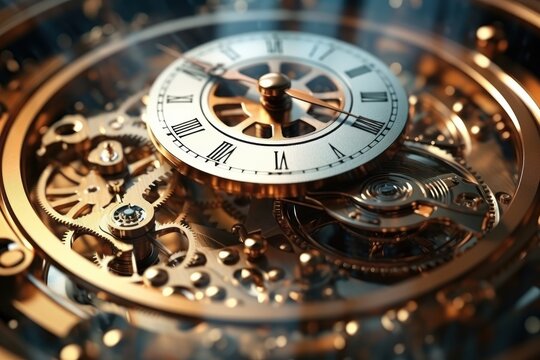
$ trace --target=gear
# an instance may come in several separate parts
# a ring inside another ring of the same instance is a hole
[[[63,166],[58,168],[53,165],[49,165],[45,169],[42,174],[37,185],[37,193],[39,202],[45,211],[56,220],[67,225],[96,209],[103,209],[113,201],[115,195],[109,192],[107,181],[96,171],[92,170],[83,175],[76,171],[74,167],[70,166]]]
[[[138,265],[134,266],[135,258],[131,250],[117,253],[112,245],[97,235],[83,230],[68,230],[62,237],[62,242],[69,248],[78,253],[104,270],[112,272],[125,278],[131,282],[141,282],[141,277],[136,270]],[[160,263],[169,265],[174,262],[174,266],[188,267],[195,260],[197,248],[196,234],[184,224],[172,223],[156,224],[154,229],[147,234],[153,250],[149,257],[151,264]]]
[[[280,225],[303,248],[318,248],[333,262],[351,271],[353,275],[371,279],[390,281],[414,274],[438,265],[474,245],[497,220],[493,196],[482,180],[447,153],[435,148],[411,143],[392,159],[374,168],[359,184],[355,184],[340,193],[320,192],[310,194],[304,206],[297,202],[290,202],[286,199],[276,201],[274,211]]]
[[[42,145],[38,153],[42,156],[55,149],[66,155],[61,158],[61,163],[53,162],[46,167],[38,181],[36,191],[38,201],[44,210],[53,220],[70,228],[93,234],[109,241],[118,252],[131,251],[131,245],[118,240],[100,225],[112,205],[118,203],[123,192],[127,188],[123,196],[124,201],[136,203],[147,202],[156,208],[164,204],[174,192],[177,182],[177,176],[168,164],[160,164],[154,155],[152,146],[144,147],[150,143],[140,114],[132,115],[134,109],[141,100],[142,92],[127,99],[117,111],[100,115],[87,120],[80,116],[68,116],[51,126],[43,136]],[[103,137],[121,139],[124,143],[111,140],[97,143],[95,149],[86,154],[90,149],[88,145]],[[89,157],[91,169],[73,156],[81,157],[81,152]],[[130,143],[138,146],[129,147]],[[149,166],[154,167],[149,171]]]
[[[100,225],[109,208],[116,203],[117,198],[114,193],[110,191],[110,183],[93,170],[89,171],[87,175],[81,175],[71,166],[56,169],[54,165],[48,165],[42,174],[38,182],[36,192],[39,203],[46,213],[54,220],[72,229],[83,230],[110,241],[118,251],[130,251],[131,246],[120,241],[106,231],[100,230]],[[176,177],[168,165],[164,165],[138,177],[136,182],[131,185],[124,197],[127,201],[135,203],[142,201],[148,202],[156,208],[162,205],[172,194],[176,185]]]
[[[142,114],[144,106],[142,102],[142,97],[149,91],[146,89],[129,97],[120,105],[116,111],[101,114],[88,119],[90,126],[90,138],[103,136],[128,140],[134,141],[143,145],[152,146],[146,129],[146,125],[142,118]]]
[[[136,116],[131,115],[136,104],[141,104],[136,111],[143,112],[141,99],[146,90],[130,97],[115,111],[101,114],[87,118],[81,115],[67,115],[52,125],[42,137],[41,146],[37,152],[40,157],[52,157],[57,161],[68,162],[89,151],[93,143],[103,138],[120,140],[126,143],[133,143],[140,147],[145,146],[151,149],[153,147],[147,133],[146,126],[140,115]]]
[[[136,178],[135,182],[128,188],[122,198],[122,202],[126,203],[139,201],[142,199],[149,202],[156,208],[162,205],[172,194],[176,185],[176,174],[168,163],[163,162],[157,167],[147,173]],[[152,191],[156,192],[158,188],[159,184],[163,184],[161,192],[151,195]]]
[[[245,222],[249,208],[250,203],[249,199],[243,197],[225,194],[223,194],[220,206],[208,208],[204,209],[204,214],[208,217],[208,221],[213,224],[218,228],[228,231],[236,224]]]

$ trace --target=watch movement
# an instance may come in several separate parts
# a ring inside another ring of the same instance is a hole
[[[132,2],[83,0],[5,1],[0,6],[0,351],[1,359],[456,359],[497,358],[536,359],[540,354],[539,222],[540,76],[538,45],[540,38],[540,8],[535,1],[476,0],[294,1],[213,0]]]

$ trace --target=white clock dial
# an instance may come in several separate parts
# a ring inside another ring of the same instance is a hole
[[[223,179],[254,184],[295,184],[315,181],[332,177],[359,167],[383,153],[397,140],[404,128],[407,119],[408,107],[406,94],[398,82],[383,63],[368,53],[352,45],[322,36],[293,32],[256,32],[216,40],[193,49],[167,67],[152,86],[148,108],[148,122],[152,137],[165,156],[183,169],[185,165],[200,172]],[[222,69],[231,69],[254,81],[226,80],[218,75]],[[307,99],[293,98],[283,91],[289,88],[311,97]],[[199,64],[213,64],[217,66],[211,73]],[[331,109],[313,103],[313,98],[324,101]],[[278,81],[288,82],[283,89]]]

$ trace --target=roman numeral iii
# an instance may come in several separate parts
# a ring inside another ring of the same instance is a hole
[[[178,96],[172,95],[167,95],[166,98],[166,102],[169,103],[192,103],[194,95],[190,94],[191,95],[182,95]]]
[[[383,92],[361,92],[361,101],[364,102],[387,102],[388,100],[388,96],[387,92],[381,91]]]
[[[361,117],[356,118],[355,122],[351,125],[354,127],[359,129],[370,133],[374,135],[376,135],[381,131],[385,124],[386,123],[382,122],[363,117],[359,116]]]

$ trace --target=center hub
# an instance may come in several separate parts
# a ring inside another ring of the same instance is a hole
[[[261,95],[261,102],[266,109],[270,111],[281,111],[289,109],[291,106],[291,98],[286,94],[286,90],[290,89],[291,85],[291,80],[286,75],[279,73],[269,73],[260,77],[258,81],[258,88]]]

